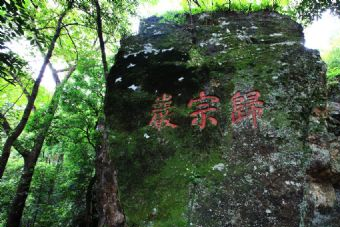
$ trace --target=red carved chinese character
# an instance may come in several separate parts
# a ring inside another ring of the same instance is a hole
[[[169,117],[170,113],[169,109],[171,108],[171,102],[172,96],[167,94],[163,94],[162,96],[157,98],[154,105],[153,104],[153,109],[152,111],[153,115],[151,121],[149,122],[149,126],[153,127],[159,130],[163,127],[167,126],[168,127],[175,128],[178,126],[177,125],[170,123]]]
[[[203,91],[199,93],[199,98],[190,100],[189,104],[188,102],[188,107],[193,107],[191,106],[195,103],[199,103],[196,107],[197,110],[191,113],[190,115],[191,117],[195,117],[192,121],[192,125],[198,125],[201,130],[205,128],[206,124],[206,121],[209,120],[211,124],[216,125],[217,125],[217,119],[211,116],[207,116],[207,113],[216,111],[217,109],[216,107],[212,107],[210,103],[217,103],[219,102],[219,98],[214,96],[206,96],[204,91]]]
[[[257,91],[253,91],[241,96],[241,92],[237,92],[232,98],[232,110],[233,108],[232,117],[232,123],[235,124],[240,122],[245,118],[252,116],[253,123],[253,127],[257,129],[257,116],[261,117],[263,113],[263,106],[264,102],[258,100],[261,94]]]

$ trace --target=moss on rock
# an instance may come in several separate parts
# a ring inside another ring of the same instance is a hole
[[[105,109],[107,119],[110,126],[112,157],[118,166],[121,197],[130,226],[147,226],[168,227],[191,226],[214,227],[315,226],[318,211],[310,199],[308,189],[313,177],[306,171],[311,165],[316,146],[322,146],[321,142],[316,143],[313,138],[327,137],[326,121],[315,115],[315,109],[324,108],[326,104],[325,68],[317,52],[303,47],[302,27],[287,17],[273,12],[262,11],[254,13],[217,12],[193,15],[193,25],[188,18],[179,24],[153,17],[142,22],[140,34],[124,39],[115,64],[109,75]],[[257,128],[251,114],[236,124],[231,121],[232,107],[231,98],[238,92],[245,94],[253,91],[259,92],[263,113],[257,116]],[[206,108],[198,105],[188,106],[189,101],[199,97],[201,92],[219,99],[217,103],[210,103],[215,109],[206,114],[218,121],[216,126],[208,119],[204,130],[192,124],[193,116],[189,116],[195,108]],[[173,96],[167,120],[177,128],[165,126],[159,130],[148,125],[153,116],[152,107],[158,97],[162,98],[163,93]]]

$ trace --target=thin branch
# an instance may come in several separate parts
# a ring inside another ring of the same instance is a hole
[[[47,29],[55,29],[55,27],[45,26],[46,27],[36,28],[37,31],[39,31]]]
[[[92,47],[96,47],[95,46],[97,42],[98,38],[97,36],[92,45]]]
[[[14,81],[11,79],[9,79],[5,77],[0,77],[3,79],[7,82],[13,85],[14,85]]]
[[[201,7],[200,2],[199,4],[198,0],[193,0],[194,3],[199,7]],[[205,5],[204,1],[203,4]]]
[[[66,75],[64,80],[68,80],[69,78],[75,70],[77,65],[72,65],[74,66],[71,66],[67,74],[68,75]]]
[[[63,87],[67,82],[67,80],[75,69],[74,66],[63,82],[58,85],[48,106],[47,111],[44,117],[40,128],[34,140],[34,144],[27,158],[24,159],[24,169],[21,176],[17,189],[16,194],[12,202],[8,213],[8,217],[5,226],[8,227],[20,227],[23,212],[30,187],[35,167],[41,152],[45,140],[53,120],[58,107],[59,102],[63,91]]]
[[[7,120],[8,119],[6,119],[4,114],[0,113],[0,118],[2,127],[7,135],[9,134],[12,129],[11,128]]]
[[[25,95],[28,101],[30,98],[30,94],[27,89],[27,88],[29,84],[28,83],[25,87],[21,80],[19,76],[17,76],[13,75],[14,80],[18,83]],[[33,109],[31,110],[35,111],[36,109],[35,105],[33,105]]]
[[[12,129],[8,121],[5,116],[1,113],[0,112],[0,117],[1,125],[3,129],[7,135],[10,135],[10,133]],[[19,140],[17,140],[14,144],[14,148],[24,157],[26,157],[28,153],[28,151],[27,151]]]
[[[66,72],[70,70],[72,68],[70,67],[67,68],[58,70],[56,70],[57,73]]]
[[[56,85],[59,85],[60,83],[60,79],[56,70],[53,66],[50,60],[48,60],[48,65],[51,71],[52,71],[52,75]],[[43,48],[38,40],[38,34],[36,30],[34,31],[36,43],[38,47],[38,48],[43,56],[45,57],[47,56],[44,56],[44,52]]]
[[[56,85],[59,85],[60,83],[60,79],[58,75],[57,71],[53,66],[49,60],[49,64],[48,65],[52,72],[52,75]]]
[[[21,98],[24,94],[24,93],[23,91],[19,97],[18,97],[14,103],[12,103],[12,105],[5,111],[3,115],[6,116],[8,112],[12,109]]]
[[[97,31],[97,28],[95,27],[90,26],[85,24],[77,23],[69,23],[71,24],[67,24],[67,26],[79,26],[87,28],[93,30]],[[111,35],[113,34],[105,31],[104,31],[102,33],[107,35]]]
[[[62,21],[70,9],[73,6],[69,4],[69,7],[60,15],[54,35],[51,42],[47,53],[38,75],[33,86],[31,95],[28,101],[23,114],[20,121],[11,134],[7,139],[3,147],[2,153],[0,161],[0,178],[2,178],[5,169],[9,158],[11,149],[14,143],[21,134],[25,127],[31,114],[36,98],[38,94],[39,88],[47,66],[55,47],[55,45],[59,37],[61,31]],[[19,220],[11,219],[6,226],[16,227]],[[14,224],[10,224],[13,222]]]
[[[25,87],[24,85],[21,81],[19,77],[13,75],[13,77],[15,80],[19,85],[26,96],[28,100],[30,98],[30,94],[27,89],[28,83]]]
[[[67,32],[67,34],[71,41],[75,49],[76,53],[76,60],[78,63],[79,55],[78,50],[76,45],[71,35],[70,34],[70,33],[67,27],[65,27],[65,29]]]
[[[104,44],[106,44],[110,41],[108,36],[107,38],[106,36],[106,41],[105,39]],[[99,51],[101,47],[100,46],[95,49],[97,51]],[[114,34],[114,33],[113,32],[113,34]]]
[[[14,85],[10,83],[6,83],[8,84],[3,85],[0,89],[1,92],[6,89],[9,85]]]
[[[38,6],[31,0],[30,0],[31,4],[36,8],[38,8]]]
[[[97,33],[99,40],[101,51],[102,61],[104,72],[104,76],[106,80],[107,78],[108,70],[108,66],[106,56],[105,48],[105,44],[103,36],[103,30],[101,14],[101,8],[98,0],[94,0],[94,2],[96,9],[96,17]]]
[[[93,111],[98,118],[99,115],[99,111],[89,100],[85,99],[82,101],[89,106]]]
[[[52,27],[48,26],[52,21],[55,17],[56,16],[60,16],[56,14],[54,14],[52,15],[46,19],[45,20],[41,20],[43,21],[41,22],[46,21],[45,25],[43,27],[39,28],[33,28],[37,30],[51,29],[55,29],[55,27]],[[34,20],[33,17],[32,19]]]
[[[72,23],[66,24],[63,24],[62,28],[67,28],[67,26],[78,25],[80,24],[76,22]]]
[[[187,0],[188,8],[189,6],[190,18],[190,24],[192,28],[193,26],[193,22],[192,9],[191,0]]]
[[[86,129],[85,133],[86,131],[86,136],[88,143],[92,146],[95,151],[96,147],[94,143],[92,143],[91,138],[89,131],[89,129],[86,125]]]
[[[55,27],[51,26],[47,26],[49,23],[47,23],[46,26],[42,27],[38,28],[35,28],[35,30],[40,31],[40,30],[51,29],[55,29]],[[62,29],[68,27],[66,26],[79,25],[79,23],[75,22],[76,23],[63,24],[62,28],[61,26]]]
[[[60,37],[59,40],[58,39],[60,47],[63,48],[62,41]],[[65,34],[60,34],[60,36],[63,36]]]

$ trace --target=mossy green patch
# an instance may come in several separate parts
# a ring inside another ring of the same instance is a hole
[[[165,227],[180,226],[187,226],[188,206],[190,197],[190,193],[189,189],[191,185],[202,183],[207,186],[214,184],[214,182],[223,180],[223,174],[217,170],[213,170],[212,167],[221,161],[221,156],[219,152],[213,152],[209,154],[203,155],[199,153],[193,155],[192,151],[179,150],[171,157],[165,161],[159,172],[148,176],[140,184],[135,186],[128,194],[122,194],[122,199],[128,219],[130,225],[143,226],[149,226],[149,225]]]

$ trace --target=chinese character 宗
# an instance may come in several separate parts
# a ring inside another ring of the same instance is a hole
[[[195,110],[195,111],[190,114],[190,116],[195,118],[192,121],[192,125],[197,125],[200,129],[201,130],[205,128],[208,120],[211,124],[216,126],[218,122],[216,118],[212,116],[210,116],[212,112],[216,112],[217,108],[212,104],[217,103],[219,103],[219,98],[215,96],[206,96],[205,92],[201,91],[198,98],[190,100],[189,104],[188,102],[188,107],[190,108],[194,106]]]

